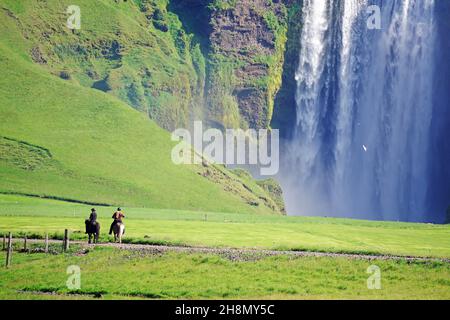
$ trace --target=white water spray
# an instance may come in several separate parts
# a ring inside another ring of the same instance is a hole
[[[375,0],[370,2],[381,7],[382,30],[370,30],[366,27],[368,0],[305,0],[303,4],[303,29],[301,35],[301,47],[298,69],[296,73],[297,89],[297,120],[294,138],[288,148],[289,157],[284,178],[284,184],[288,209],[291,214],[339,216],[362,218],[415,221],[424,221],[426,212],[429,134],[432,114],[433,50],[435,46],[434,9],[434,0],[395,0],[389,1]]]

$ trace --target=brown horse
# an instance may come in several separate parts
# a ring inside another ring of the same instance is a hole
[[[98,243],[98,240],[100,232],[100,224],[99,222],[95,222],[93,223],[89,220],[85,220],[86,229],[86,233],[87,233],[89,238],[88,243],[91,244],[92,242],[92,237],[94,243]]]

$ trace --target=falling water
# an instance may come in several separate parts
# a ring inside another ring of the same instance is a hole
[[[298,69],[296,73],[297,89],[296,97],[297,109],[297,119],[294,137],[288,147],[289,159],[284,181],[288,208],[291,214],[338,216],[361,218],[412,221],[427,221],[427,196],[430,191],[429,180],[429,155],[431,122],[433,114],[433,88],[434,52],[436,37],[434,0],[303,0],[303,24]],[[381,29],[368,28],[368,18],[373,17],[372,5],[377,5],[381,14]]]

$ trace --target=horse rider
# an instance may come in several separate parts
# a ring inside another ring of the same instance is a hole
[[[112,223],[110,228],[109,235],[111,235],[113,230],[113,228],[116,224],[121,223],[122,223],[122,219],[126,217],[125,216],[122,211],[120,207],[119,207],[116,212],[112,215],[112,219],[114,219]]]
[[[89,216],[89,221],[93,224],[95,224],[97,220],[97,214],[95,208],[92,208],[91,211],[90,218]]]
[[[91,225],[95,225],[97,222],[97,214],[95,208],[92,208],[91,211],[88,221]],[[86,234],[87,232],[88,234],[87,230],[88,231],[87,229],[88,227],[86,223]]]

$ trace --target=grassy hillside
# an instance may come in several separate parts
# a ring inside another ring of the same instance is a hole
[[[48,71],[49,66],[36,63],[30,55],[35,52],[29,39],[32,35],[22,33],[21,26],[16,17],[29,14],[27,8],[32,2],[1,1],[0,22],[0,66],[2,72],[0,86],[0,193],[22,193],[113,205],[235,212],[272,212],[273,202],[265,191],[254,183],[250,191],[244,181],[229,171],[217,166],[174,166],[170,159],[172,144],[168,133],[149,120],[146,114],[135,110],[114,96],[80,84],[81,79],[64,79]],[[102,23],[87,15],[85,22],[92,18],[95,23]],[[214,173],[205,177],[204,170]],[[65,29],[63,22],[59,28]]]
[[[167,10],[168,0],[152,0],[118,1],[105,0],[93,1],[88,0],[66,1],[51,0],[45,1],[2,0],[0,3],[3,8],[1,14],[7,19],[8,23],[17,27],[16,32],[25,39],[19,39],[19,44],[23,43],[32,61],[39,64],[49,72],[59,77],[86,87],[92,87],[115,96],[138,110],[143,111],[163,127],[170,129],[186,125],[193,114],[201,113],[205,72],[205,63],[198,44],[193,39],[193,35],[187,34],[177,16]],[[81,11],[81,29],[72,31],[66,27],[66,21],[69,15],[64,13],[69,5],[78,5]]]
[[[4,14],[16,24],[21,35],[27,39],[26,47],[31,59],[42,66],[49,72],[64,79],[111,94],[137,109],[145,112],[161,126],[168,129],[187,125],[192,116],[199,118],[203,116],[215,126],[268,128],[272,117],[275,95],[281,85],[282,67],[287,31],[287,8],[283,3],[263,0],[222,1],[202,0],[135,0],[125,1],[99,0],[94,2],[89,0],[51,0],[47,1],[1,0]],[[78,5],[81,11],[81,29],[72,32],[65,26],[68,15],[65,11],[69,5]]]

